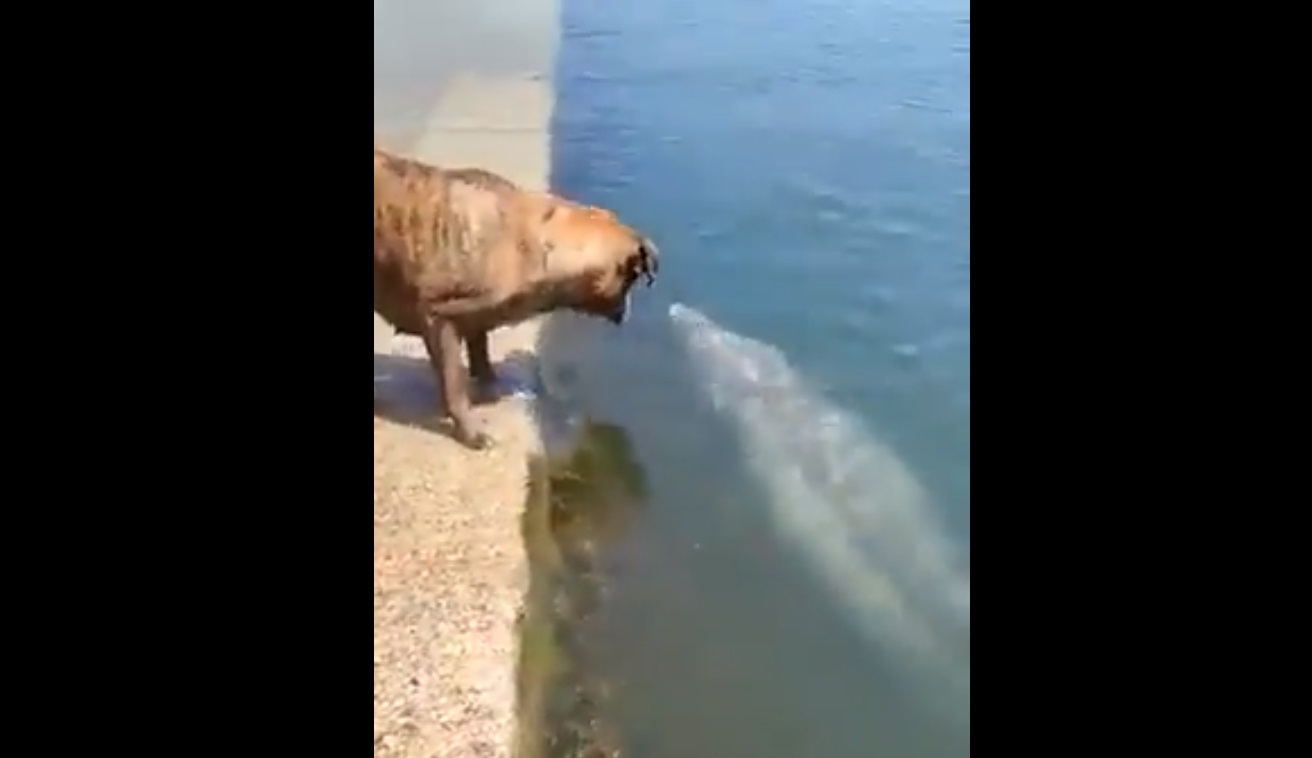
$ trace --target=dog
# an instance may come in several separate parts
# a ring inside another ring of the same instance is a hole
[[[493,393],[496,379],[488,354],[487,332],[551,311],[568,309],[622,324],[628,311],[631,289],[641,277],[651,287],[660,266],[657,245],[604,209],[583,205],[549,193],[526,190],[498,174],[478,168],[442,168],[374,148],[374,310],[398,333],[422,337],[442,396],[441,414],[451,420],[455,439],[472,450],[485,449],[493,440],[472,426],[469,377],[482,393]],[[460,341],[465,342],[470,377],[460,364]]]

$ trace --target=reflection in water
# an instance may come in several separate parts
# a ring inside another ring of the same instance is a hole
[[[568,600],[578,617],[564,645],[588,644],[580,656],[586,698],[573,691],[575,713],[595,714],[622,732],[624,755],[722,758],[811,755],[862,756],[875,744],[880,755],[961,757],[968,754],[969,689],[968,560],[942,545],[936,514],[897,449],[883,444],[876,429],[816,392],[775,348],[731,334],[687,310],[679,319],[648,300],[622,330],[577,319],[553,319],[540,338],[543,415],[558,419],[581,415],[620,423],[617,460],[641,460],[637,500],[619,508],[615,496],[598,496],[595,517],[585,514],[572,543],[577,564],[556,559],[567,575],[585,574],[587,583]],[[591,725],[594,744],[616,745],[615,736]],[[873,596],[865,592],[871,575],[891,593]],[[575,526],[559,511],[554,525],[563,534]],[[585,474],[582,498],[595,489]]]
[[[701,384],[719,413],[731,421],[746,452],[746,459],[764,493],[763,506],[782,542],[791,546],[824,582],[832,598],[871,645],[889,651],[912,675],[906,684],[925,690],[925,705],[960,723],[969,724],[969,663],[970,583],[921,483],[892,446],[881,439],[856,416],[823,398],[796,372],[777,348],[726,330],[694,309],[677,304],[669,308],[670,318],[689,352]]]
[[[731,418],[748,452],[748,460],[768,493],[767,505],[781,535],[802,551],[874,644],[890,643],[909,652],[935,658],[948,654],[941,647],[942,626],[968,630],[970,617],[970,580],[957,566],[957,559],[920,482],[894,450],[852,414],[822,398],[797,374],[777,348],[728,331],[692,308],[675,303],[668,310],[718,411]]]
[[[530,561],[531,579],[523,630],[520,672],[520,755],[541,758],[560,756],[616,756],[620,754],[619,737],[598,720],[598,712],[609,691],[604,682],[593,677],[582,638],[584,626],[597,608],[602,592],[597,549],[621,539],[646,502],[647,482],[623,428],[585,420],[568,452],[530,462],[530,494],[524,517],[524,537]]]

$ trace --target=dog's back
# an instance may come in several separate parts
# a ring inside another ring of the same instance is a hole
[[[500,175],[478,168],[447,169],[396,156],[375,147],[374,181],[375,245],[384,244],[392,254],[405,252],[417,256],[442,252],[436,248],[475,248],[493,240],[518,219],[514,210],[522,190],[517,185]]]
[[[422,298],[441,301],[446,295],[461,297],[489,288],[512,289],[523,284],[525,261],[518,260],[528,252],[511,243],[523,236],[523,194],[518,186],[498,174],[478,168],[445,169],[396,156],[375,147],[375,310],[397,330],[412,333],[419,329],[418,301]]]

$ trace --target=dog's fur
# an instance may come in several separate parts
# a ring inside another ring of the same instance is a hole
[[[581,205],[550,194],[525,190],[499,175],[479,169],[442,169],[374,148],[374,310],[398,332],[423,337],[457,440],[477,450],[491,441],[472,427],[470,397],[459,355],[459,340],[465,340],[470,374],[484,392],[496,384],[487,348],[487,332],[556,309],[570,309],[621,323],[626,313],[629,291],[640,276],[652,284],[659,264],[656,246],[604,209]]]

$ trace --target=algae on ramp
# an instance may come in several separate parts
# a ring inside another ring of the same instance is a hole
[[[601,579],[596,570],[598,552],[621,538],[647,501],[647,480],[623,428],[589,421],[565,454],[535,457],[528,464],[528,497],[521,526],[530,568],[529,587],[520,626],[518,758],[601,757],[619,754],[618,737],[596,717],[608,687],[590,670],[579,630],[597,605]]]

